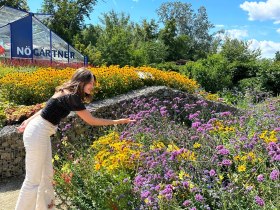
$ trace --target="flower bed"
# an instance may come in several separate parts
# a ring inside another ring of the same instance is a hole
[[[209,104],[202,100],[191,101],[180,95],[172,100],[160,100],[156,98],[149,98],[135,99],[131,104],[122,104],[135,112],[130,117],[138,120],[134,125],[114,129],[106,135],[101,137],[88,146],[84,143],[70,143],[67,139],[67,129],[66,129],[57,153],[54,157],[54,163],[56,167],[55,180],[56,190],[61,199],[81,209],[207,209],[279,209],[279,165],[280,111],[279,100],[266,102],[265,106],[253,107],[245,114],[241,116],[234,115],[227,111],[220,112],[212,108]],[[83,137],[82,142],[90,140]]]
[[[121,68],[117,66],[111,66],[109,67],[102,67],[98,68],[90,67],[89,68],[96,76],[98,82],[95,89],[94,100],[107,98],[146,86],[155,85],[164,85],[186,91],[193,94],[199,87],[195,81],[188,78],[175,72],[165,72],[149,67],[141,67],[137,68],[129,67],[125,67]],[[1,79],[0,77],[1,90],[3,97],[10,102],[23,105],[32,105],[44,102],[53,94],[55,87],[70,79],[71,76],[75,70],[71,68],[60,69],[48,68],[39,68],[38,70],[30,72],[13,72],[5,74]],[[143,78],[139,77],[138,72],[145,72],[151,74],[151,77]]]

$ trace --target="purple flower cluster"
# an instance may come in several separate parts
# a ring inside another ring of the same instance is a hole
[[[261,174],[257,176],[257,181],[259,182],[263,182],[264,180],[264,176],[265,175]]]
[[[279,163],[280,159],[280,143],[270,142],[267,147],[267,150],[269,155],[271,159],[271,161],[278,161]]]
[[[260,206],[264,206],[265,204],[264,200],[260,197],[259,196],[255,196],[255,202]]]
[[[246,171],[252,172],[252,185],[246,188],[244,197],[251,195],[260,186],[264,187],[267,182],[265,182],[268,177],[273,181],[266,193],[272,192],[279,177],[279,170],[271,167],[275,167],[275,162],[279,160],[279,143],[272,142],[267,145],[260,139],[258,130],[272,130],[279,132],[280,128],[279,121],[280,117],[275,117],[270,113],[265,117],[261,118],[255,113],[259,110],[252,110],[246,114],[240,117],[235,117],[229,112],[220,112],[218,113],[207,106],[207,110],[202,110],[207,104],[203,101],[192,102],[188,104],[184,97],[179,97],[173,100],[161,101],[157,99],[142,99],[130,105],[135,109],[141,110],[131,116],[139,120],[135,125],[126,127],[126,130],[122,134],[122,138],[131,138],[144,144],[144,150],[140,157],[141,161],[140,166],[133,181],[134,192],[142,199],[142,209],[157,209],[160,202],[164,201],[166,203],[176,200],[183,208],[194,209],[194,202],[197,208],[205,208],[210,199],[201,195],[206,191],[218,200],[222,199],[219,193],[221,193],[220,188],[228,192],[233,193],[242,188],[241,184],[242,180],[234,181],[236,180],[231,178],[234,174],[238,174],[240,180],[245,173],[239,173],[237,169],[241,164],[246,164]],[[256,164],[263,164],[263,160],[269,156],[272,163],[264,165],[267,172],[260,173]],[[216,122],[222,123],[225,128],[234,127],[233,132],[223,132],[223,130],[215,129]],[[267,200],[267,195],[262,193],[262,198],[258,196],[255,197],[255,202],[260,206],[264,206],[264,199]],[[187,154],[187,150],[195,153],[195,160],[190,160],[182,157]],[[165,148],[160,148],[150,149],[155,141],[159,141],[165,145]],[[179,149],[167,152],[168,144],[175,144]],[[175,121],[178,119],[170,119],[173,113],[179,118],[181,114],[183,121]],[[193,148],[194,143],[202,144],[199,152]],[[179,173],[184,170],[188,175],[183,175]],[[233,159],[238,155],[240,159]],[[220,209],[218,205],[213,208]],[[247,155],[252,152],[253,156]]]
[[[280,173],[278,169],[276,169],[272,170],[272,172],[270,174],[270,179],[274,181],[278,180],[279,178]]]

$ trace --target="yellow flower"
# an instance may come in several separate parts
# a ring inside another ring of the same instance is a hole
[[[235,160],[233,161],[237,161],[240,160],[240,156],[238,155],[236,157],[235,155],[233,159]]]
[[[182,170],[179,172],[179,179],[182,180],[183,180],[185,172]]]
[[[200,148],[201,146],[202,145],[196,142],[193,146],[194,149]]]
[[[175,151],[180,150],[180,148],[174,144],[169,144],[167,150],[167,152],[171,152]]]
[[[245,155],[240,158],[242,162],[243,161],[246,161],[247,160],[247,156]]]
[[[92,144],[92,148],[94,148],[97,153],[94,157],[95,164],[94,166],[95,170],[99,170],[103,168],[111,172],[118,169],[123,168],[133,169],[135,166],[140,156],[142,144],[132,142],[124,139],[120,140],[119,133],[113,132],[109,134],[101,137],[96,141]]]
[[[58,155],[56,154],[55,153],[54,160],[58,161],[60,159]]]
[[[157,141],[153,142],[154,143],[150,146],[150,150],[161,149],[165,148],[165,146],[163,142],[160,141]]]
[[[61,169],[62,173],[63,172],[69,173],[71,170],[70,169],[70,165],[71,164],[67,163],[66,164],[65,163]]]
[[[246,171],[246,167],[243,163],[243,165],[238,166],[238,172],[242,172]]]
[[[194,188],[196,186],[191,182],[189,182],[190,189]]]

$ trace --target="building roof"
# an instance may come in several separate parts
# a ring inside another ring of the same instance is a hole
[[[47,18],[49,18],[53,15],[48,14],[34,13],[28,12],[10,7],[6,6],[2,6],[0,9],[0,27],[2,27],[6,25],[22,18],[31,14],[31,15],[35,16],[38,20],[42,21],[46,19]]]

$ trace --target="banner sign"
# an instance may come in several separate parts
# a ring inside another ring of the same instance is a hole
[[[32,42],[32,16],[28,16],[11,23],[11,32],[12,30],[11,37],[11,48],[12,46],[11,52],[11,56],[17,58],[29,58],[29,59],[33,58],[33,52],[32,54],[33,49]]]

